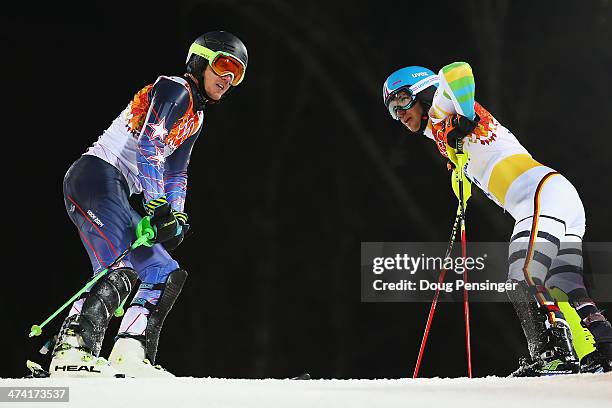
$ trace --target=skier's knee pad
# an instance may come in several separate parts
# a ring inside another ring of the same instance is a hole
[[[127,333],[124,334],[120,333],[118,337],[131,337],[140,340],[143,344],[146,356],[154,365],[161,330],[166,317],[172,308],[176,300],[179,296],[188,275],[186,271],[179,268],[170,273],[165,283],[152,285],[143,283],[152,289],[161,290],[161,294],[156,304],[135,299],[132,303],[146,308],[149,310],[144,336],[137,336]]]
[[[138,278],[137,272],[130,268],[119,268],[113,270],[99,280],[92,288],[84,303],[80,314],[76,320],[76,329],[82,337],[84,344],[95,356],[99,355],[105,332],[112,317],[115,311],[122,302],[127,298]]]

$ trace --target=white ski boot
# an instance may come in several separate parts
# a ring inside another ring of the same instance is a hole
[[[81,377],[126,377],[114,368],[104,359],[99,357],[105,333],[114,311],[124,302],[138,278],[137,272],[130,268],[118,268],[111,271],[97,281],[88,294],[84,294],[84,299],[80,313],[69,315],[64,321],[54,348],[49,372],[50,376]]]
[[[158,365],[153,365],[145,356],[145,351],[144,347],[140,341],[136,339],[128,337],[119,337],[115,343],[112,351],[109,357],[109,362],[115,369],[120,371],[129,377],[156,377],[167,378],[175,376]]]
[[[73,377],[82,378],[125,377],[125,375],[109,364],[107,360],[103,358],[94,356],[84,347],[80,343],[80,336],[73,329],[67,328],[62,334],[60,343],[54,349],[49,371],[50,377]]]

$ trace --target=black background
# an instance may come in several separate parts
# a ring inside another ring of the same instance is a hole
[[[4,344],[0,376],[24,376],[26,358],[48,361],[36,354],[45,337],[57,332],[61,318],[50,324],[41,338],[27,339],[30,324],[38,323],[78,289],[89,274],[89,262],[63,206],[61,183],[66,170],[124,108],[135,92],[161,75],[181,75],[188,45],[203,32],[222,28],[239,36],[248,47],[250,60],[245,81],[228,99],[206,111],[205,127],[192,155],[187,206],[194,233],[176,252],[176,257],[190,275],[182,295],[165,324],[157,360],[176,375],[228,377],[285,377],[307,371],[319,378],[400,378],[412,374],[429,304],[360,304],[359,251],[361,241],[447,241],[457,200],[450,191],[445,163],[429,140],[410,136],[386,111],[381,101],[381,84],[389,73],[405,65],[424,65],[436,71],[447,63],[463,59],[474,67],[477,99],[514,133],[535,158],[563,173],[579,190],[587,212],[587,241],[610,241],[610,121],[612,110],[612,3],[606,0],[572,1],[332,2],[250,1],[223,0],[59,6],[30,5],[7,18],[5,40],[11,72],[4,77],[4,196],[5,239],[1,327]],[[526,349],[519,324],[509,304],[472,305],[472,338],[474,376],[509,374]],[[434,322],[422,369],[423,376],[465,376],[462,305],[441,304]],[[469,241],[506,241],[510,235],[514,220],[476,190],[470,202],[467,225]],[[120,319],[114,319],[103,352],[108,353]]]

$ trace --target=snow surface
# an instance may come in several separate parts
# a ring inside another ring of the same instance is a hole
[[[178,408],[182,407],[231,408],[253,407],[280,408],[315,408],[320,407],[349,408],[372,407],[382,408],[391,407],[411,408],[434,407],[470,408],[503,407],[612,408],[612,373],[574,375],[538,378],[506,378],[492,377],[473,379],[462,378],[448,379],[338,380],[260,380],[201,378],[147,379],[0,379],[0,386],[69,386],[70,403],[0,403],[0,406],[31,407],[60,407],[106,408],[117,407]]]

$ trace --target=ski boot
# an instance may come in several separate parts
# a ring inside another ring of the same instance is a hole
[[[146,318],[146,324],[141,335],[126,331],[119,333],[112,351],[109,357],[110,363],[116,368],[130,377],[174,377],[174,375],[155,364],[160,333],[165,319],[179,296],[187,277],[187,272],[179,268],[170,273],[165,283],[158,285],[161,293],[155,305],[139,297],[140,289],[135,296],[126,314],[128,316],[132,307],[145,307],[149,312]],[[150,284],[142,283],[141,288],[145,287],[150,288]]]
[[[49,374],[52,377],[124,377],[124,375],[110,365],[108,361],[103,358],[94,356],[91,351],[86,347],[82,337],[78,332],[79,328],[77,321],[78,317],[76,314],[66,319],[60,332],[57,343],[53,351]]]
[[[596,350],[584,356],[580,361],[580,373],[599,373],[608,372],[612,371],[612,360],[604,356],[605,355],[598,350]]]
[[[99,357],[105,332],[114,312],[129,294],[137,279],[137,273],[132,268],[119,268],[112,271],[102,278],[94,285],[84,301],[80,314],[74,314],[66,318],[63,324],[53,351],[49,373],[51,377],[122,377],[123,375],[103,358]]]
[[[141,341],[132,337],[120,337],[117,340],[109,357],[110,364],[115,368],[123,373],[127,376],[136,378],[143,377],[174,377],[174,375],[164,369],[159,365],[153,365],[145,356],[145,349]]]
[[[571,339],[571,332],[569,326],[559,313],[555,322],[547,327],[547,315],[549,311],[546,306],[539,306],[534,295],[536,288],[530,286],[524,281],[509,280],[516,284],[516,289],[507,292],[522,327],[528,345],[529,357],[522,357],[519,361],[519,368],[509,375],[512,377],[537,376],[547,375],[569,374],[578,372],[580,366]]]
[[[584,356],[580,362],[581,368],[581,372],[592,373],[612,372],[612,326],[608,320],[603,316],[601,312],[597,312],[591,314],[584,319],[582,323],[593,335],[595,342],[595,346],[596,350]]]
[[[510,375],[510,377],[531,377],[570,374],[574,374],[580,372],[580,364],[573,348],[571,340],[571,333],[568,325],[563,320],[557,320],[554,325],[548,328],[543,335],[541,345],[535,352],[533,356],[529,358],[522,357],[519,361],[519,368]]]

